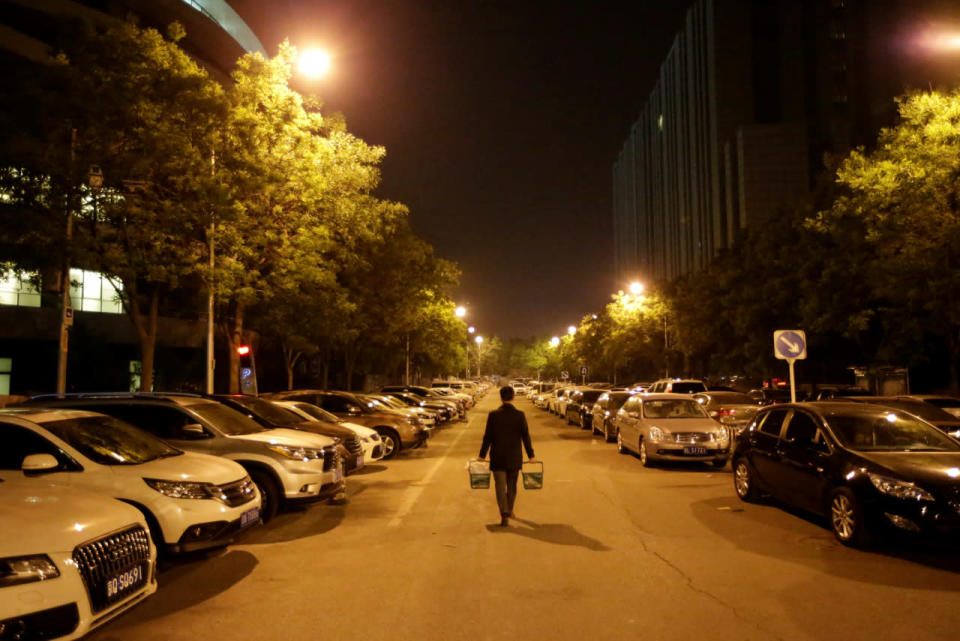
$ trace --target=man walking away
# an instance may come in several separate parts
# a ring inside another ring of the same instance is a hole
[[[482,445],[478,459],[484,460],[488,451],[490,452],[490,468],[494,476],[496,496],[501,516],[501,526],[508,526],[508,517],[513,517],[513,508],[517,490],[517,483],[522,464],[522,454],[521,445],[525,449],[530,462],[535,462],[534,453],[524,413],[513,406],[514,390],[510,385],[500,387],[501,406],[488,415]]]

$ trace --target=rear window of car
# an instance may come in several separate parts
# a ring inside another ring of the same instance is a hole
[[[706,387],[703,383],[689,382],[672,383],[671,389],[672,393],[689,394],[706,391]]]
[[[643,403],[643,418],[671,419],[678,418],[703,418],[707,416],[699,403],[693,400],[648,400]]]
[[[588,402],[592,403],[596,401],[604,392],[601,390],[597,390],[595,391],[584,391],[582,394],[582,402]]]

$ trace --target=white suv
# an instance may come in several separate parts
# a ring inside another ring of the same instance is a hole
[[[138,508],[143,514],[156,544],[166,551],[181,552],[229,544],[239,532],[260,522],[260,496],[255,486],[241,465],[219,457],[184,452],[122,421],[93,412],[36,408],[0,410],[0,472],[8,477],[34,479],[39,483],[55,483],[117,498]]]
[[[155,574],[156,549],[151,542],[146,521],[138,510],[119,501],[83,491],[36,481],[9,480],[10,474],[0,472],[0,639],[76,639],[139,603],[157,589]]]

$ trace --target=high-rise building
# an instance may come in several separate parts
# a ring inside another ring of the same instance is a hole
[[[631,279],[670,280],[704,267],[716,254],[733,243],[738,231],[756,222],[770,219],[808,196],[814,176],[823,169],[824,153],[843,154],[858,145],[870,145],[882,126],[894,123],[896,112],[894,97],[909,89],[948,84],[960,77],[960,59],[950,60],[922,45],[924,40],[955,21],[958,5],[944,0],[696,0],[661,67],[660,74],[613,167],[614,251],[617,283]]]

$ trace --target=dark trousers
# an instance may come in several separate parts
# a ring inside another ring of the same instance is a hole
[[[517,493],[517,486],[520,470],[508,470],[504,471],[493,471],[497,501],[502,516],[508,516],[513,512],[514,504]]]

